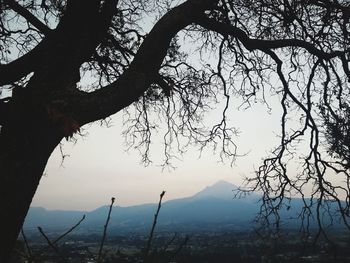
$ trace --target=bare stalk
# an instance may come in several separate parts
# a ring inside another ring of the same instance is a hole
[[[52,248],[59,257],[61,260],[61,262],[68,262],[63,256],[60,252],[55,244],[53,244],[46,234],[44,232],[42,228],[40,227],[38,227],[39,232],[40,232],[45,239],[49,246],[50,247]]]
[[[25,234],[23,228],[21,230],[21,234],[23,238],[27,252],[28,258],[31,263],[32,260],[32,252],[27,239]]]
[[[53,241],[52,242],[53,246],[54,245],[59,241],[69,234],[79,226],[83,221],[83,219],[84,221],[86,217],[84,214],[83,217],[73,226],[68,230]],[[38,252],[38,255],[40,255],[50,246],[46,246],[48,247],[45,247]]]
[[[161,206],[163,197],[165,195],[165,191],[162,191],[161,195],[160,193],[160,197],[157,210],[154,216],[154,218],[152,226],[147,243],[146,248],[144,254],[144,261],[147,262],[148,260],[149,254],[151,247],[151,245],[153,238],[155,227],[157,223],[157,221]]]
[[[107,231],[108,226],[110,219],[110,217],[115,199],[113,196],[111,199],[111,205],[110,203],[108,214],[105,225],[104,224],[104,229],[102,239],[100,245],[99,251],[97,259],[97,262],[100,263],[102,259],[102,255],[103,247],[105,242]]]

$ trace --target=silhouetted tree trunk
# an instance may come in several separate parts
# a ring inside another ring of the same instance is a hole
[[[14,68],[8,67],[8,74],[2,75],[1,81],[6,82],[8,78],[16,77],[15,73],[21,74],[26,71],[34,73],[30,78],[26,87],[15,87],[10,101],[2,104],[0,115],[2,128],[0,135],[0,181],[1,211],[0,223],[2,231],[0,233],[0,262],[7,262],[11,251],[18,235],[51,153],[64,137],[68,137],[78,130],[83,123],[78,124],[72,111],[76,107],[82,93],[77,88],[77,83],[80,79],[79,71],[82,64],[90,59],[100,41],[104,37],[115,8],[110,8],[111,1],[100,9],[99,1],[74,0],[68,3],[65,13],[55,31],[44,27],[45,38],[31,51],[28,57],[23,56],[22,67],[13,62]],[[15,1],[9,3],[15,5]]]
[[[46,119],[45,109],[36,108],[28,103],[24,103],[19,99],[14,98],[9,105],[8,113],[11,115],[8,122],[2,127],[0,135],[0,171],[1,175],[0,188],[0,207],[1,211],[0,222],[1,229],[0,234],[0,262],[8,262],[10,253],[22,226],[24,220],[50,155],[63,137],[51,123]]]

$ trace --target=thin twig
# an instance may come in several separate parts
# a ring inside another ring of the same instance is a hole
[[[66,236],[79,226],[86,217],[84,214],[83,217],[73,226],[68,230],[53,241],[52,242],[53,246],[55,244]],[[41,254],[49,247],[47,246],[40,250],[38,254],[40,255]]]
[[[148,240],[146,248],[144,254],[144,261],[147,261],[149,254],[151,246],[151,245],[153,238],[155,227],[156,226],[159,213],[161,207],[162,199],[165,194],[165,191],[161,191],[163,192],[160,195],[160,197],[157,210],[154,216],[154,218],[152,226]]]
[[[42,228],[40,227],[38,227],[39,232],[40,232],[47,242],[50,247],[55,251],[57,255],[61,258],[62,262],[68,262],[61,254],[56,246],[55,246],[44,232]]]
[[[27,239],[25,234],[23,228],[21,230],[21,234],[23,238],[27,252],[29,260],[31,261],[32,259],[32,252]]]
[[[53,241],[53,244],[57,243],[57,242],[66,236],[70,233],[82,223],[82,221],[84,221],[86,217],[84,214],[83,217],[73,226],[63,234],[57,238]]]
[[[105,240],[106,239],[107,229],[109,223],[110,217],[112,210],[112,209],[115,199],[113,196],[111,199],[111,203],[109,207],[109,210],[105,225],[104,224],[104,229],[102,239],[100,245],[99,251],[97,259],[97,262],[99,263],[101,262],[102,252]]]

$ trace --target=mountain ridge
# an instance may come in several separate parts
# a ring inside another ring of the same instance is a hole
[[[189,199],[194,198],[201,195],[205,196],[209,196],[210,195],[206,194],[207,195],[201,194],[208,191],[215,192],[218,198],[221,193],[218,192],[222,190],[222,186],[225,185],[226,188],[230,187],[230,190],[232,193],[231,199],[234,198],[233,190],[238,188],[237,186],[233,184],[223,180],[220,180],[215,183],[211,185],[206,187],[198,192],[192,195],[186,197],[182,197],[163,201],[163,204],[168,203],[166,202],[185,200]],[[39,206],[31,206],[30,209],[39,209],[54,212],[62,211],[73,212],[78,212],[89,213],[99,209],[103,207],[109,207],[109,205],[103,205],[90,210],[83,210],[67,209],[69,210],[63,209],[51,209]],[[131,205],[124,206],[120,205],[115,205],[114,207],[126,208],[144,206],[158,204],[155,202],[153,203],[146,203]]]
[[[251,220],[256,210],[256,204],[246,205],[242,206],[242,201],[237,201],[233,199],[234,195],[233,190],[238,188],[233,184],[223,181],[219,181],[214,184],[205,188],[197,193],[189,197],[174,199],[163,202],[158,225],[183,225],[195,223],[215,224],[224,222],[226,223]],[[24,228],[30,229],[36,228],[36,226],[44,226],[48,228],[63,228],[72,225],[85,214],[86,215],[85,226],[89,228],[94,226],[103,225],[108,211],[109,206],[105,205],[90,211],[60,210],[51,210],[40,207],[31,207],[25,221]],[[112,213],[111,228],[117,228],[121,226],[138,227],[151,224],[157,206],[156,202],[131,206],[114,206]]]
[[[260,208],[260,196],[254,193],[246,198],[233,198],[236,186],[224,181],[220,181],[205,188],[192,196],[170,200],[163,202],[158,219],[157,228],[159,229],[175,231],[201,231],[211,229],[245,230],[250,229],[255,225],[252,223]],[[86,218],[77,231],[80,233],[100,233],[101,229],[105,223],[109,208],[108,204],[97,208],[91,211],[59,210],[50,210],[40,207],[30,207],[24,226],[24,230],[36,230],[37,226],[41,226],[50,231],[61,231],[71,227],[86,214]],[[147,232],[152,224],[155,212],[157,208],[157,203],[144,204],[124,207],[120,206],[114,206],[111,215],[111,219],[109,225],[109,229],[112,233],[131,232]],[[281,218],[288,227],[299,227],[301,222],[297,220],[298,213],[302,210],[303,205],[302,199],[292,198],[290,206],[283,207],[280,214]]]

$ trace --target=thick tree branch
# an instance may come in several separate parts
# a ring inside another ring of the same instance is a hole
[[[30,12],[25,8],[19,4],[14,0],[4,0],[4,1],[9,7],[20,15],[24,18],[31,24],[35,27],[42,33],[45,35],[49,34],[51,31],[51,29],[46,25],[42,22]]]
[[[56,29],[52,30],[48,29],[52,32],[47,36],[34,48],[21,57],[7,64],[0,64],[0,86],[10,84],[21,79],[30,73],[35,71],[40,68],[51,68],[52,63],[58,65],[53,57],[57,55],[63,60],[64,55],[66,56],[65,63],[67,64],[75,57],[78,65],[89,58],[91,52],[96,46],[100,36],[107,30],[108,25],[108,21],[112,19],[113,13],[115,10],[116,0],[105,1],[100,14],[99,11],[99,5],[92,2],[80,4],[76,1],[70,1],[71,5],[68,6]],[[20,6],[13,0],[5,0],[8,4],[15,7]],[[88,31],[90,41],[86,41],[87,33]],[[88,53],[86,56],[84,52]],[[90,49],[86,51],[89,47]]]
[[[41,57],[46,45],[46,41],[44,40],[35,47],[35,48],[21,57],[7,64],[0,64],[0,86],[10,84],[21,79],[30,73],[34,71],[34,70],[40,63]]]
[[[234,26],[220,22],[202,15],[202,16],[197,17],[196,23],[204,28],[209,30],[214,31],[225,36],[231,36],[239,39],[248,50],[261,50],[274,49],[288,47],[298,47],[306,49],[310,53],[322,59],[328,60],[329,59],[343,55],[345,51],[334,51],[330,53],[327,53],[317,48],[312,44],[303,40],[295,39],[265,40],[257,39],[253,39],[248,36],[244,31]]]
[[[209,18],[204,15],[204,11],[212,8],[218,2],[215,0],[189,0],[170,11],[160,19],[151,31],[141,46],[129,68],[118,80],[111,84],[87,95],[77,101],[73,110],[75,117],[82,125],[89,122],[104,118],[113,114],[128,106],[139,98],[147,89],[151,83],[155,81],[160,66],[165,56],[171,40],[180,30],[193,23],[195,23],[209,30],[217,32],[225,36],[232,36],[238,38],[245,46],[249,50],[264,50],[288,47],[298,47],[306,49],[308,52],[322,59],[328,60],[342,55],[345,51],[336,51],[327,53],[317,48],[312,43],[297,39],[266,40],[252,39],[242,30],[234,26],[220,22]]]
[[[73,112],[76,119],[81,125],[97,120],[105,118],[115,113],[128,106],[139,98],[143,94],[158,75],[159,68],[166,54],[171,41],[178,32],[195,21],[195,18],[214,6],[219,1],[215,0],[189,0],[168,12],[159,20],[144,41],[129,68],[117,81],[107,86],[78,99],[74,106]]]

